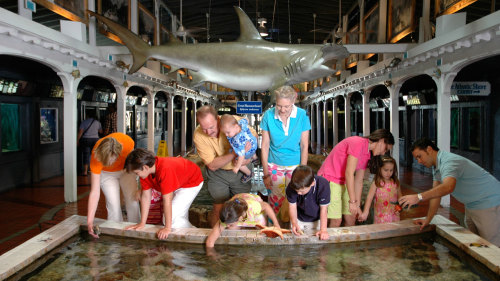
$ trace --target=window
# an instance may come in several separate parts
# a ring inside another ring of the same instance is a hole
[[[1,126],[1,142],[2,152],[21,151],[21,139],[20,116],[20,106],[17,104],[5,104],[0,104]]]
[[[469,131],[468,138],[469,136],[468,145],[468,149],[472,151],[479,151],[480,149],[480,131],[481,123],[480,125],[481,115],[480,108],[478,107],[472,107],[468,109],[469,113],[469,118],[468,118],[464,120],[468,120],[469,124],[468,124]]]

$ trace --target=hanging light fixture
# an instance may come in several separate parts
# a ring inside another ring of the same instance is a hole
[[[266,27],[265,26],[265,25],[267,22],[266,18],[258,18],[258,23],[259,25],[258,30],[259,34],[263,37],[267,37],[268,36],[268,32]]]

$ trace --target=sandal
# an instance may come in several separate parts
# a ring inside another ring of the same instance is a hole
[[[251,161],[251,163],[255,166],[261,165],[260,164],[260,159],[258,158]]]
[[[244,174],[241,179],[240,181],[243,183],[247,183],[253,178],[254,174],[253,172],[249,175]]]

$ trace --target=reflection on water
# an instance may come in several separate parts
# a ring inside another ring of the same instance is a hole
[[[261,247],[243,246],[217,246],[216,251],[207,253],[202,245],[171,243],[110,237],[105,235],[96,241],[83,234],[66,245],[39,269],[23,278],[29,280],[455,280],[481,280],[486,278],[467,265],[461,262],[459,256],[453,253],[432,235],[406,237],[375,242],[342,244]]]

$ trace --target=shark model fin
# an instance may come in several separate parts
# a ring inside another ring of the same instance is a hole
[[[240,35],[237,41],[239,42],[243,42],[256,40],[260,40],[264,41],[260,35],[258,31],[252,22],[241,8],[237,6],[234,6],[236,12],[238,16],[240,24]]]
[[[115,34],[123,41],[131,53],[133,57],[133,64],[129,71],[129,75],[139,70],[144,64],[149,56],[149,51],[151,48],[146,42],[126,28],[115,22],[105,17],[88,10],[87,11],[91,16],[95,16],[98,20],[102,22]]]
[[[169,41],[165,44],[162,45],[177,45],[184,44],[181,40],[174,35],[170,30],[164,29],[163,29],[168,35]]]

